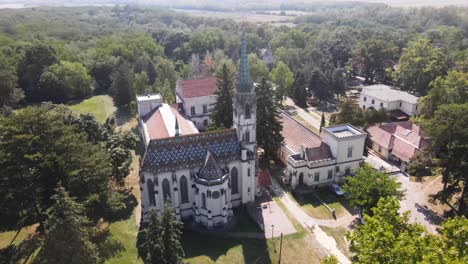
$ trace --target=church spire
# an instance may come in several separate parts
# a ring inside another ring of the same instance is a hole
[[[248,55],[247,52],[247,41],[245,32],[243,32],[242,37],[241,45],[240,60],[240,64],[237,88],[238,93],[239,92],[249,92],[251,91],[251,87],[249,73]]]

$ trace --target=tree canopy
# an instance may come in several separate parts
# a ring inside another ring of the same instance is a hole
[[[94,264],[100,262],[96,247],[90,240],[90,234],[89,221],[84,215],[82,206],[74,201],[68,194],[64,187],[59,185],[55,190],[56,194],[52,195],[53,204],[47,211],[47,220],[45,226],[45,237],[38,255],[38,263],[47,263]]]
[[[394,78],[397,84],[409,91],[413,91],[425,95],[429,89],[429,85],[435,78],[443,73],[445,69],[445,63],[442,51],[438,48],[433,48],[428,39],[422,39],[411,43],[409,47],[403,49],[403,52],[398,63],[398,67],[394,73]]]
[[[356,170],[355,175],[351,177],[347,177],[345,183],[342,188],[350,204],[358,208],[366,214],[372,214],[372,210],[381,198],[395,197],[397,199],[401,200],[404,195],[403,191],[399,190],[400,184],[383,172],[376,171],[368,165],[365,165]]]
[[[441,169],[442,181],[444,185],[442,190],[435,195],[435,200],[451,205],[452,199],[456,196],[456,211],[461,214],[467,214],[468,190],[465,186],[467,183],[466,171],[468,171],[468,109],[468,103],[463,104],[451,104],[441,105],[435,112],[432,118],[420,120],[420,124],[427,135],[431,137],[431,144],[430,149],[433,156],[431,165]]]
[[[468,259],[466,252],[468,248],[466,244],[466,230],[468,226],[468,222],[466,218],[462,217],[457,217],[444,222],[440,237],[435,235],[429,234],[423,227],[418,224],[409,223],[409,212],[405,212],[401,216],[398,212],[400,207],[398,200],[394,197],[381,198],[376,207],[372,209],[373,216],[364,215],[365,224],[358,226],[354,232],[346,234],[350,244],[350,250],[353,254],[352,261],[358,263],[428,263],[465,263]]]

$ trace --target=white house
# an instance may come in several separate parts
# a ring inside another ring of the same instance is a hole
[[[283,125],[283,135],[285,138],[280,151],[281,160],[286,163],[286,176],[293,189],[301,185],[312,186],[318,186],[325,185],[332,182],[343,182],[346,175],[351,175],[354,168],[358,168],[363,160],[363,155],[366,133],[349,124],[326,127],[322,129],[321,137],[317,136],[311,131],[284,113],[281,114]]]
[[[140,185],[143,216],[153,209],[161,213],[164,209],[164,204],[167,200],[172,204],[179,219],[191,219],[209,228],[227,223],[232,215],[234,208],[254,201],[257,192],[256,151],[256,99],[255,92],[249,78],[246,41],[244,33],[241,48],[240,71],[235,92],[233,118],[234,128],[217,131],[200,133],[189,118],[177,111],[175,107],[162,103],[160,95],[137,96],[138,107],[139,127],[145,147],[145,151],[140,170]]]
[[[271,68],[273,66],[275,61],[271,52],[269,49],[260,49],[258,53],[259,57],[263,60],[266,65]]]
[[[205,78],[185,80],[181,80],[177,82],[176,91],[176,99],[177,103],[181,104],[186,115],[194,122],[198,129],[202,130],[206,130],[211,123],[212,108],[213,108],[217,98],[216,94],[217,88],[215,76]]]
[[[377,110],[384,108],[392,113],[390,113],[396,120],[401,120],[405,119],[405,118],[400,111],[409,116],[417,116],[418,112],[418,97],[407,92],[395,89],[386,85],[378,84],[364,87],[360,95],[359,102],[359,106],[363,109],[368,109],[373,108]]]

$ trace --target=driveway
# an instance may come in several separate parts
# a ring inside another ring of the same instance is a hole
[[[414,223],[418,223],[425,227],[430,233],[437,233],[436,229],[437,227],[443,219],[431,210],[428,206],[429,204],[427,195],[425,190],[428,186],[418,182],[414,182],[410,181],[410,178],[402,173],[398,173],[392,176],[397,181],[401,183],[401,189],[405,191],[405,197],[400,203],[400,213],[406,211],[410,211],[410,221]],[[366,163],[377,169],[383,167],[387,172],[394,171],[398,168],[384,160],[374,155],[370,155],[365,158]],[[430,183],[435,185],[435,181]]]
[[[405,192],[405,198],[400,203],[400,213],[406,211],[411,211],[409,216],[411,222],[418,223],[425,227],[428,232],[435,234],[438,233],[436,229],[443,220],[443,218],[438,215],[431,210],[428,205],[429,205],[428,198],[424,190],[423,184],[419,182],[413,182],[408,179],[410,178],[400,173],[394,176],[396,180],[402,184],[401,187]]]

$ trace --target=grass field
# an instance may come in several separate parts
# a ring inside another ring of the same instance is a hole
[[[193,264],[218,263],[234,263],[238,264],[247,263],[278,263],[280,242],[279,238],[265,240],[253,239],[223,238],[210,236],[206,236],[185,232],[183,244],[186,255],[186,261]],[[312,247],[307,240],[306,234],[306,230],[292,217],[278,198],[274,197],[275,200],[291,221],[298,232],[294,234],[283,236],[282,255],[281,259],[283,263],[311,264],[320,263],[320,257]]]
[[[99,122],[104,123],[107,117],[113,114],[116,110],[114,105],[113,100],[109,95],[98,95],[82,101],[78,103],[69,105],[70,109],[77,113],[92,113]]]
[[[322,219],[334,219],[329,211],[311,192],[307,194],[295,194],[293,198],[298,202],[301,207],[306,213],[315,218]],[[336,209],[336,215],[338,218],[344,215],[349,210],[351,210],[345,200],[345,198],[339,198],[330,193],[327,188],[319,188],[316,192],[319,197],[331,208]]]
[[[109,227],[112,239],[116,241],[122,246],[122,250],[117,253],[117,256],[106,261],[105,263],[144,263],[138,256],[136,245],[136,240],[138,229],[135,222],[135,212],[128,219],[111,223]]]

